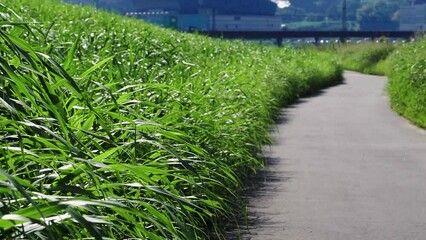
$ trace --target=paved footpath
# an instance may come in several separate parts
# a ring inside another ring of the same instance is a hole
[[[390,110],[389,101],[385,93],[386,79],[382,77],[364,75],[352,72],[345,72],[345,84],[327,89],[321,94],[315,97],[303,99],[292,107],[283,110],[283,123],[279,124],[274,136],[276,144],[266,150],[271,162],[266,170],[262,186],[249,201],[249,227],[242,226],[240,239],[267,240],[420,240],[426,239],[426,131],[414,127],[406,120]]]

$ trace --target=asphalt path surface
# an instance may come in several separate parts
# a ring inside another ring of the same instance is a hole
[[[230,235],[235,239],[270,240],[350,240],[354,239],[371,240],[426,240],[426,132],[412,125],[408,121],[391,110],[386,92],[386,78],[350,72],[345,72],[345,83],[325,90],[317,96],[303,99],[298,103],[283,110],[283,118],[273,135],[275,142],[272,146],[265,149],[270,160],[260,179],[261,186],[248,200],[248,225],[241,225],[239,230]]]

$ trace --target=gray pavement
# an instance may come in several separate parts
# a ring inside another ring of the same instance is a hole
[[[350,240],[355,239],[370,240],[403,240],[426,239],[426,132],[412,125],[405,119],[391,111],[385,89],[387,80],[383,77],[371,76],[346,71],[344,84],[324,90],[319,96],[304,99],[291,107],[283,110],[283,123],[279,124],[274,134],[275,144],[265,149],[271,162],[263,173],[262,185],[249,200],[247,226],[241,226],[239,237],[235,235],[230,238],[260,240]]]

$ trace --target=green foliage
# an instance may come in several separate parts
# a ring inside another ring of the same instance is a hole
[[[288,23],[289,22],[303,21],[304,20],[306,15],[306,11],[303,9],[290,6],[291,7],[281,8],[283,9],[278,8],[276,14],[280,16],[282,20],[282,22]]]
[[[324,3],[327,8],[326,11],[326,15],[329,19],[340,20],[342,19],[342,2],[341,2],[337,4],[336,1],[330,3],[330,1],[323,0],[320,2],[326,2]],[[347,20],[352,21],[356,21],[357,19],[357,12],[359,8],[360,10],[361,4],[360,0],[346,0],[346,14]]]
[[[411,4],[416,1],[410,0],[346,0],[346,19],[355,23],[354,26],[360,26],[361,29],[366,30],[393,30],[398,29],[399,10],[401,6],[405,6]],[[311,28],[304,28],[303,21],[313,21],[312,16],[316,16],[317,20],[325,19],[322,23],[326,24],[330,21],[342,21],[342,14],[343,0],[290,0],[291,4],[290,9],[279,9],[277,12],[278,15],[283,15],[284,22],[295,22],[294,26],[302,25],[302,28],[296,30],[309,30],[313,29],[320,30],[329,30],[319,25],[312,25]],[[351,30],[359,30],[354,28]]]
[[[359,21],[364,22],[389,22],[395,20],[395,14],[399,9],[401,5],[401,1],[397,0],[376,0],[362,5],[362,6],[358,11],[358,17]]]
[[[94,10],[47,0],[2,0],[0,9],[0,238],[5,239],[17,238],[34,239],[132,238],[149,239],[206,239],[208,226],[220,232],[219,219],[229,217],[237,206],[237,195],[247,174],[263,165],[257,158],[261,153],[261,146],[269,141],[268,133],[278,108],[300,96],[340,81],[342,71],[329,54],[308,50],[283,49],[215,40],[200,36],[188,35],[158,28],[141,22]]]
[[[345,44],[337,47],[333,50],[336,52],[340,62],[345,69],[371,74],[384,75],[386,70],[384,63],[385,59],[395,50],[395,44],[380,42],[382,43],[376,43],[363,43]]]
[[[426,129],[426,39],[423,40],[414,44],[408,44],[396,50],[389,58],[387,62],[389,69],[388,75],[389,79],[389,85],[388,90],[391,100],[391,105],[393,109],[406,117],[416,124]]]

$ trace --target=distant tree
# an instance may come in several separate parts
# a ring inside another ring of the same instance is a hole
[[[329,5],[326,11],[326,15],[329,19],[334,20],[340,20],[342,17],[342,0],[338,0],[333,4]],[[347,0],[347,20],[351,21],[355,21],[357,18],[357,11],[361,6],[361,1],[359,0]]]
[[[304,20],[306,16],[306,12],[304,9],[295,7],[293,6],[291,6],[286,8],[280,9],[278,9],[276,14],[280,16],[281,16],[283,22],[287,23],[289,22],[302,21]]]
[[[399,0],[377,0],[366,4],[363,3],[361,8],[358,10],[358,14],[357,18],[359,23],[362,30],[397,30],[399,23],[397,18],[399,9],[401,5],[406,3]]]
[[[368,4],[363,4],[361,7],[358,11],[358,19],[361,23],[364,22],[390,22],[394,20],[393,17],[395,14],[399,9],[400,5],[399,1],[395,0],[377,0],[377,1],[366,3]]]
[[[290,0],[291,4],[295,7],[304,9],[308,13],[315,13],[322,14],[326,16],[331,19],[340,19],[341,17],[342,4],[343,0]],[[347,0],[347,14],[348,20],[355,20],[357,10],[360,6],[361,0]],[[375,0],[367,0],[371,2]]]

